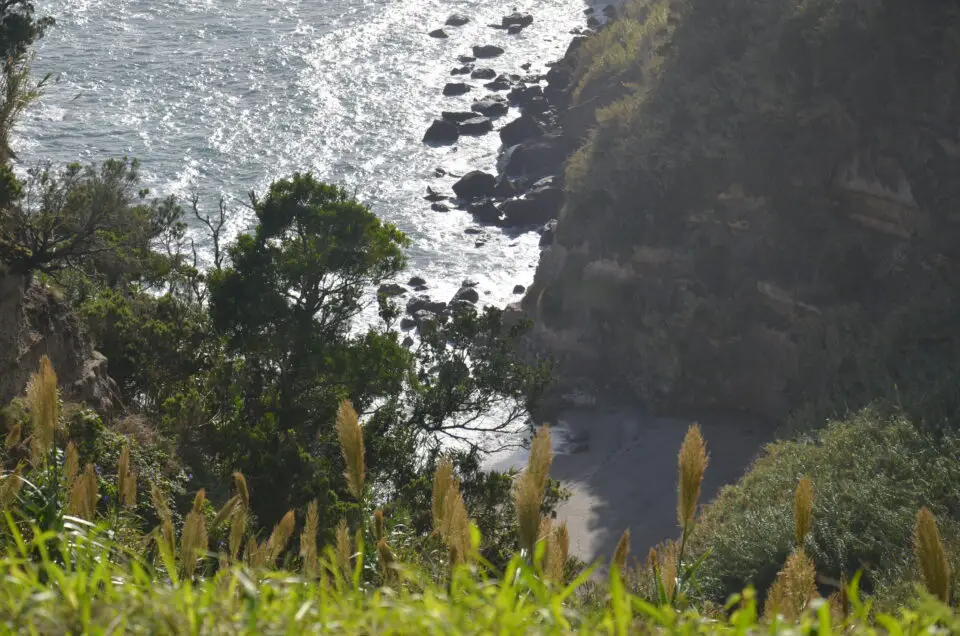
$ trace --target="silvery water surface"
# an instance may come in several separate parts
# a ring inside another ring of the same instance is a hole
[[[507,234],[491,227],[484,247],[474,247],[476,237],[463,233],[472,221],[465,211],[433,212],[422,198],[427,184],[447,193],[454,179],[434,177],[437,166],[456,173],[494,168],[499,144],[498,134],[463,138],[453,147],[429,147],[420,142],[424,131],[441,110],[468,110],[473,100],[487,93],[479,80],[465,97],[442,97],[441,90],[458,58],[476,44],[497,44],[507,50],[503,56],[477,65],[522,75],[521,64],[532,63],[531,73],[545,72],[545,63],[560,57],[571,39],[570,29],[584,25],[584,0],[38,0],[38,10],[58,20],[39,45],[35,73],[51,73],[56,80],[20,126],[15,148],[26,166],[44,159],[60,163],[126,156],[140,158],[145,181],[155,194],[198,195],[211,212],[220,196],[242,201],[251,188],[261,192],[274,179],[308,169],[324,180],[343,185],[411,237],[410,273],[426,277],[434,297],[447,301],[465,277],[479,281],[483,303],[502,305],[511,300],[513,285],[531,282],[538,251],[536,233]],[[530,12],[536,21],[518,36],[487,26],[514,10]],[[466,27],[447,27],[448,40],[428,37],[454,11],[472,18]],[[250,213],[234,204],[230,232],[249,228]],[[513,109],[496,127],[518,115]]]
[[[463,211],[436,213],[422,197],[428,184],[449,193],[453,179],[433,176],[437,166],[460,174],[471,169],[493,169],[500,140],[496,133],[460,140],[456,146],[433,148],[420,143],[424,130],[442,110],[468,110],[471,102],[489,92],[476,80],[472,94],[445,98],[440,93],[459,55],[469,53],[471,45],[491,43],[506,48],[505,56],[479,64],[503,72],[523,73],[520,64],[532,62],[531,72],[545,71],[544,63],[560,57],[571,39],[570,28],[584,25],[584,0],[40,0],[38,9],[55,17],[57,24],[40,44],[35,73],[51,73],[58,80],[24,118],[15,147],[27,165],[40,159],[96,161],[122,155],[140,158],[147,184],[156,194],[199,194],[210,211],[221,194],[245,201],[249,189],[263,190],[273,179],[309,169],[322,179],[343,185],[411,237],[410,273],[424,276],[438,299],[447,300],[465,277],[479,280],[484,302],[502,305],[510,300],[514,285],[531,281],[538,248],[536,234],[509,235],[491,228],[486,246],[474,248],[476,237],[464,234],[472,219]],[[487,27],[515,9],[532,13],[536,22],[518,36]],[[454,11],[471,17],[470,25],[448,28],[448,40],[427,37]],[[249,226],[249,213],[236,205],[230,228],[235,231]],[[519,113],[513,112],[497,123],[498,128]]]

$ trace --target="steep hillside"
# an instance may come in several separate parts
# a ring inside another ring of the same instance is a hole
[[[56,297],[53,292],[34,282],[26,284],[23,276],[0,273],[0,405],[5,405],[24,391],[31,374],[38,367],[41,356],[47,355],[60,371],[61,388],[68,398],[88,403],[102,411],[108,411],[120,405],[116,387],[106,370],[106,358],[94,350],[80,322],[69,305]]]
[[[575,72],[567,134],[593,129],[566,169],[567,199],[554,244],[543,252],[535,281],[522,305],[536,320],[536,345],[558,357],[564,386],[626,390],[655,406],[723,408],[780,416],[803,405],[852,407],[899,390],[907,408],[920,408],[928,420],[939,419],[945,391],[955,395],[949,370],[957,364],[960,254],[960,10],[952,3],[928,0],[632,0],[617,21],[583,44]]]

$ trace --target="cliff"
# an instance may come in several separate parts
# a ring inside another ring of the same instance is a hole
[[[89,404],[101,412],[110,411],[120,406],[117,387],[107,373],[106,358],[94,350],[79,321],[68,304],[61,300],[53,292],[34,281],[27,284],[23,276],[0,274],[0,405],[4,405],[14,398],[23,394],[30,377],[38,368],[41,356],[48,355],[56,370],[64,398]]]
[[[960,12],[953,3],[931,0],[631,0],[618,20],[584,42],[576,55],[564,124],[566,135],[585,139],[566,167],[566,201],[552,245],[545,249],[522,307],[535,320],[534,347],[557,358],[562,389],[625,391],[657,409],[688,407],[738,410],[779,417],[802,406],[851,408],[909,385],[919,387],[915,399],[928,402],[951,388],[960,334],[955,328],[960,277]]]

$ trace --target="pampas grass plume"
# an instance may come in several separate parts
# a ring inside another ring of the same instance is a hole
[[[342,452],[346,466],[345,475],[349,491],[358,501],[362,499],[365,474],[363,433],[359,423],[358,416],[350,401],[346,400],[341,403],[338,411],[336,425]]]
[[[941,541],[935,518],[931,511],[923,506],[917,513],[913,540],[915,554],[920,567],[925,585],[928,591],[945,603],[949,602],[950,569],[945,550]]]

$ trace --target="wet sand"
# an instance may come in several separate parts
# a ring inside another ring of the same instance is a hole
[[[677,454],[688,426],[695,421],[699,423],[706,442],[710,459],[704,481],[701,502],[712,498],[723,485],[733,483],[741,476],[764,443],[772,439],[774,428],[770,422],[758,421],[747,416],[699,414],[695,417],[652,417],[630,407],[608,408],[585,407],[563,411],[554,427],[555,455],[551,475],[572,492],[570,499],[559,505],[557,519],[568,523],[571,553],[589,562],[609,559],[624,529],[630,528],[632,552],[643,556],[651,546],[678,534],[676,515]],[[525,456],[517,455],[496,467],[502,469],[524,463]]]

